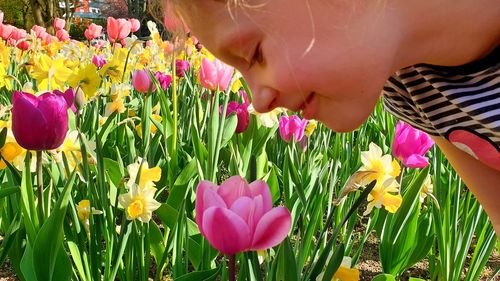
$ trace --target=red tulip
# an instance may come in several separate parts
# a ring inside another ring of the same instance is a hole
[[[63,96],[49,92],[37,97],[31,94],[17,91],[14,91],[12,99],[13,104],[12,113],[12,128],[15,139],[20,146],[28,150],[49,150],[58,148],[64,141],[68,128],[68,116],[67,114],[68,104]]]
[[[116,41],[120,41],[127,37],[130,34],[131,30],[131,23],[125,19],[116,19],[112,17],[108,17],[107,25],[107,29],[109,40],[110,42],[115,43]]]
[[[209,242],[212,246],[224,254],[231,255],[241,252],[262,250],[273,247],[281,243],[287,236],[291,227],[291,215],[287,208],[283,207],[272,208],[272,197],[268,185],[262,181],[258,181],[248,184],[245,179],[234,175],[219,186],[207,181],[203,181],[198,184],[196,195],[196,222],[201,233]]]

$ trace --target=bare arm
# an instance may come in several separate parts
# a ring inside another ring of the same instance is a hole
[[[437,137],[433,137],[434,140],[439,147],[470,190],[475,196],[488,215],[498,237],[500,234],[500,172],[483,164],[468,154],[455,147],[455,146],[445,139]]]

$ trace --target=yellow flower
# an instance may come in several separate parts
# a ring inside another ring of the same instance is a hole
[[[281,108],[276,108],[273,110],[269,112],[265,113],[260,113],[255,110],[252,104],[250,104],[248,108],[249,113],[256,115],[264,127],[271,128],[273,127],[279,122],[278,117],[282,112],[285,112],[285,109]]]
[[[115,52],[112,58],[99,70],[99,74],[104,77],[105,76],[110,77],[112,82],[115,83],[121,82],[124,71],[125,65],[127,58],[128,50],[125,48],[120,48],[115,50]],[[127,73],[131,72],[130,71],[131,67],[127,67]],[[125,73],[125,78],[127,75]]]
[[[0,147],[0,154],[2,158],[0,158],[0,170],[5,169],[8,165],[3,161],[6,161],[15,167],[19,170],[22,170],[24,167],[24,161],[27,151],[18,144],[15,139],[11,130],[11,121],[0,121],[0,132],[5,128],[7,128],[7,135],[3,147]]]
[[[140,137],[142,138],[142,122],[136,126],[136,129],[139,136]],[[162,122],[162,118],[160,115],[156,114],[152,114],[152,118],[160,123]],[[155,124],[151,122],[150,131],[151,134],[155,134],[157,130],[157,128]]]
[[[95,96],[101,83],[101,77],[98,75],[97,68],[94,64],[89,64],[81,68],[70,78],[68,82],[71,86],[75,88],[79,86],[83,91],[87,100]]]
[[[161,178],[161,167],[156,167],[150,168],[146,160],[139,158],[137,162],[136,162],[127,166],[128,173],[129,171],[130,178],[127,184],[129,186],[135,185],[138,174],[140,178],[138,186],[143,189],[152,188],[155,186],[154,182],[158,182]],[[140,169],[140,176],[139,173],[139,167]],[[142,161],[142,166],[140,165]]]
[[[359,281],[360,279],[360,273],[358,269],[354,268],[352,268],[352,261],[350,257],[344,257],[340,266],[334,274],[332,278],[332,281]],[[316,281],[319,281],[323,279],[324,273],[324,271],[317,276]],[[331,258],[332,254],[330,253],[328,260]]]
[[[237,93],[242,87],[243,89],[243,86],[240,79],[236,79],[232,86],[231,91],[235,93]]]
[[[388,178],[383,182],[378,182],[374,188],[370,193],[367,198],[368,203],[366,211],[365,210],[364,215],[368,215],[372,211],[373,207],[380,208],[383,206],[389,213],[394,213],[398,210],[402,203],[402,197],[399,191],[399,185],[397,181],[393,178]]]
[[[131,86],[127,84],[113,84],[111,87],[111,96],[112,102],[107,104],[105,110],[105,115],[106,117],[110,115],[114,112],[123,113],[126,109],[125,105],[124,100],[125,97],[130,95]]]
[[[309,120],[307,124],[304,132],[307,137],[310,137],[313,133],[317,127],[317,121],[315,120]]]
[[[370,143],[369,147],[369,151],[361,151],[361,159],[363,166],[360,170],[363,171],[371,171],[376,173],[366,178],[366,181],[361,184],[365,185],[369,183],[374,180],[377,180],[380,184],[384,181],[389,177],[397,177],[400,173],[400,167],[396,160],[393,161],[391,155],[383,155],[382,150],[380,147],[373,143]]]
[[[70,69],[65,66],[65,59],[63,58],[51,59],[48,55],[43,54],[36,59],[32,68],[31,77],[37,80],[38,84],[38,89],[39,91],[43,90],[60,89],[66,88],[64,85],[72,73]]]
[[[70,171],[71,171],[78,167],[78,173],[82,178],[82,174],[79,165],[83,162],[83,157],[81,151],[81,146],[79,138],[78,131],[74,130],[68,132],[65,139],[63,143],[60,147],[56,149],[57,154],[55,156],[56,161],[62,161],[62,152],[66,156],[68,167]],[[89,163],[93,163],[94,157],[95,143],[88,141],[87,142],[88,155],[87,159]]]
[[[91,209],[90,201],[85,199],[79,202],[77,206],[77,210],[78,218],[84,223],[88,221],[90,217],[91,213],[92,215],[97,214],[102,214],[102,211],[98,210],[96,210],[92,207]]]
[[[152,212],[159,208],[162,205],[154,199],[154,195],[156,191],[156,188],[142,188],[135,184],[133,184],[130,188],[129,192],[118,197],[118,200],[121,206],[124,207],[126,216],[128,220],[133,220],[137,219],[144,223],[148,223],[152,216]]]
[[[0,90],[2,87],[6,87],[8,91],[12,89],[10,78],[9,80],[6,69],[3,65],[3,64],[0,63]]]
[[[420,202],[423,203],[428,194],[432,194],[433,192],[433,184],[432,184],[430,175],[427,175],[426,179],[424,181],[422,188],[420,192]]]

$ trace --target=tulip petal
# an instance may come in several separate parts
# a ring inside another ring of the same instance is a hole
[[[207,209],[203,215],[203,228],[205,231],[205,238],[209,241],[211,245],[222,253],[228,255],[232,255],[247,250],[250,243],[250,231],[245,221],[238,215],[230,210],[217,207],[212,207]]]
[[[255,196],[261,195],[263,199],[263,202],[264,212],[267,212],[272,209],[272,196],[269,187],[266,182],[259,180],[252,182],[249,186],[252,196],[253,197],[257,197]]]
[[[50,93],[46,93],[39,96],[39,103],[38,108],[39,110],[46,120],[48,129],[45,135],[46,136],[44,149],[48,150],[57,148],[63,143],[67,133],[68,129],[67,103],[64,97],[60,96]]]
[[[283,241],[287,236],[290,230],[291,226],[291,216],[289,211],[284,207],[276,207],[271,210],[264,215],[260,220],[257,225],[255,231],[252,241],[251,250],[261,250],[273,247],[277,245]]]
[[[235,201],[242,196],[251,197],[251,192],[249,188],[248,184],[246,180],[239,176],[232,176],[221,184],[221,185],[217,192],[222,197],[229,208],[230,208]]]
[[[196,204],[195,208],[196,210],[196,222],[202,234],[204,233],[203,228],[203,214],[206,209],[211,206],[218,206],[222,207],[227,208],[222,198],[221,198],[223,205],[217,203],[221,203],[213,196],[209,196],[215,193],[220,199],[220,197],[217,193],[218,186],[209,181],[201,181],[198,185],[196,193]],[[205,195],[209,190],[210,194]],[[205,199],[209,201],[210,202],[205,202]]]
[[[427,157],[416,154],[414,154],[405,159],[404,161],[404,165],[410,168],[423,168],[429,165],[429,162]]]
[[[37,107],[38,101],[36,97],[30,94],[18,92],[14,92],[13,97],[12,122],[12,128],[14,136],[18,144],[22,147],[29,150],[41,150],[40,137],[39,132],[44,132],[48,130],[48,125],[46,119]]]
[[[265,213],[263,203],[263,196],[259,195],[252,199],[248,197],[242,197],[235,201],[230,209],[237,214],[246,222],[249,227],[250,232],[252,236],[257,224]]]

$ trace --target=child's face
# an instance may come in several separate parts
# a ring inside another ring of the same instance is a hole
[[[354,0],[337,0],[333,1],[319,0],[250,0],[245,2],[253,7],[233,7],[229,10],[224,0],[190,0],[190,5],[181,11],[192,33],[198,37],[204,46],[222,60],[238,68],[248,82],[252,90],[254,107],[262,113],[277,107],[284,107],[296,111],[303,110],[304,117],[321,121],[335,131],[349,131],[355,129],[368,117],[377,101],[384,83],[390,74],[402,66],[395,62],[397,53],[399,28],[392,14],[374,1]]]

